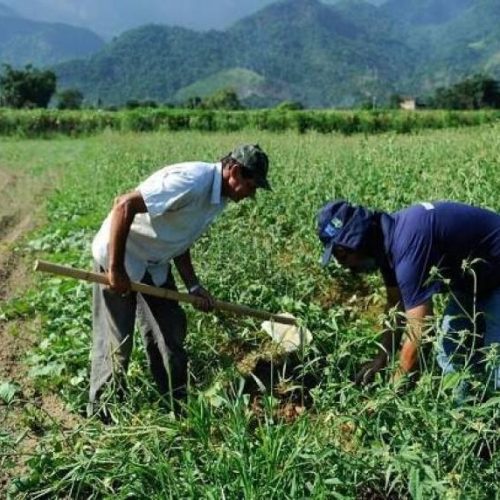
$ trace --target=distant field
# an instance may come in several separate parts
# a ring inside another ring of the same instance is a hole
[[[139,341],[129,374],[130,400],[114,405],[116,424],[108,427],[78,417],[85,409],[91,338],[90,288],[87,284],[36,275],[29,292],[9,298],[0,305],[0,328],[32,329],[36,342],[25,358],[38,397],[58,396],[76,423],[24,402],[27,393],[16,379],[0,381],[12,389],[0,409],[19,414],[18,428],[0,432],[0,468],[11,472],[11,493],[18,498],[323,498],[406,498],[491,499],[498,495],[499,453],[487,460],[477,457],[477,444],[498,435],[499,398],[484,404],[455,407],[451,399],[456,378],[443,378],[431,360],[415,390],[400,395],[381,383],[360,391],[349,382],[356,369],[373,354],[383,306],[383,292],[378,276],[356,279],[338,269],[323,271],[318,264],[321,250],[315,235],[315,213],[324,202],[337,196],[391,212],[415,201],[454,199],[500,210],[500,123],[465,129],[426,131],[411,135],[391,134],[349,136],[252,130],[205,133],[197,131],[160,132],[143,134],[107,132],[91,137],[40,139],[0,138],[0,166],[42,177],[58,169],[54,187],[40,205],[47,221],[20,246],[28,267],[38,257],[80,267],[90,267],[90,242],[116,195],[135,187],[141,179],[162,165],[193,159],[216,160],[240,142],[257,142],[270,154],[272,193],[258,193],[256,200],[230,206],[194,248],[195,264],[203,281],[216,297],[276,312],[287,311],[297,315],[316,336],[312,346],[287,363],[295,366],[282,381],[283,356],[275,352],[255,321],[226,316],[204,315],[186,307],[189,318],[188,349],[191,361],[191,394],[186,417],[178,422],[167,416],[158,401]],[[273,389],[262,395],[248,373],[260,358],[262,367],[275,368]],[[35,439],[26,467],[19,469],[19,448],[28,439]]]
[[[76,137],[94,134],[107,130],[126,132],[176,131],[234,132],[252,129],[259,132],[268,131],[274,132],[295,131],[302,133],[313,131],[321,133],[340,133],[346,135],[358,133],[373,134],[393,131],[399,133],[414,133],[421,130],[465,127],[497,122],[500,117],[500,112],[492,110],[471,111],[420,110],[411,112],[398,110],[347,111],[339,110],[314,110],[292,111],[280,109],[247,110],[241,111],[221,111],[160,108],[113,111],[93,110],[71,111],[45,110],[12,110],[0,108],[0,135],[27,137],[44,137],[60,134]]]

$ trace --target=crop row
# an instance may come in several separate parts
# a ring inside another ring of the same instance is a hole
[[[454,127],[472,126],[499,121],[500,111],[425,111],[409,112],[393,110],[355,111],[312,110],[302,111],[275,110],[237,111],[222,111],[163,109],[141,109],[117,111],[88,110],[80,111],[38,110],[18,110],[0,109],[0,135],[28,137],[36,137],[57,134],[73,136],[91,135],[107,129],[119,131],[130,131],[135,132],[192,130],[210,132],[223,132],[250,129],[261,131],[279,131],[293,130],[302,133],[310,130],[322,133],[330,133],[335,132],[345,134],[364,133],[368,134],[392,131],[399,133],[409,133],[424,129],[438,129]]]

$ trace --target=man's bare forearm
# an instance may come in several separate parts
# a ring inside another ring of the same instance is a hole
[[[407,325],[406,330],[407,336],[402,346],[400,358],[399,369],[402,374],[407,374],[418,370],[418,357],[421,347],[422,341],[429,326],[428,321],[432,314],[432,305],[430,301],[416,307],[406,311],[407,321]]]
[[[399,367],[402,373],[407,374],[414,371],[418,368],[418,353],[419,349],[417,343],[410,340],[404,341],[401,351]]]
[[[187,251],[180,255],[174,258],[174,262],[188,290],[194,286],[198,285],[199,281],[194,270],[191,259],[190,250],[188,249]]]

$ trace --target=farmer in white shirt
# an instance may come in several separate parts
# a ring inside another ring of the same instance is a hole
[[[267,180],[268,158],[258,145],[247,144],[238,147],[218,163],[190,162],[167,166],[154,173],[133,191],[118,197],[93,242],[92,249],[96,269],[106,273],[110,283],[109,289],[99,284],[94,286],[93,312],[93,327],[94,331],[90,388],[89,416],[99,410],[99,397],[104,387],[111,381],[119,394],[123,393],[126,373],[133,344],[133,334],[136,317],[144,340],[151,370],[161,395],[171,394],[176,401],[185,398],[187,377],[187,357],[183,344],[186,333],[186,316],[177,302],[131,292],[129,282],[134,281],[176,290],[170,266],[173,261],[189,292],[203,299],[200,309],[207,311],[213,308],[213,297],[200,283],[191,261],[190,248],[225,206],[228,199],[236,202],[254,196],[257,188],[271,189]],[[106,411],[104,407],[99,415],[106,417]]]

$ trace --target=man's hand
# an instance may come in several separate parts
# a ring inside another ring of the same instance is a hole
[[[131,284],[130,279],[125,270],[118,270],[109,270],[107,274],[109,282],[109,287],[111,291],[118,294],[123,295],[130,293],[131,289]]]
[[[402,334],[402,316],[399,314],[388,314],[391,312],[401,311],[401,306],[402,302],[399,287],[387,287],[386,291],[387,295],[387,300],[386,313],[388,316],[387,328],[381,334],[378,352],[375,358],[370,362],[364,364],[356,374],[355,381],[356,385],[365,385],[373,382],[375,375],[387,365],[388,361],[392,358],[399,348]]]
[[[389,384],[393,389],[395,393],[400,395],[414,387],[415,384],[418,378],[418,373],[413,372],[409,374],[405,372],[398,367],[394,371],[391,375],[389,382]]]
[[[374,379],[376,374],[386,366],[387,362],[387,356],[383,355],[384,356],[378,356],[370,362],[364,364],[361,368],[356,375],[355,380],[356,385],[365,385],[371,383]]]
[[[195,308],[204,312],[208,312],[213,310],[215,305],[215,299],[205,288],[200,285],[192,264],[190,249],[187,249],[184,253],[174,258],[174,262],[187,288],[190,295],[193,295],[201,299],[199,304],[192,304]]]
[[[213,310],[215,306],[215,300],[213,296],[206,289],[200,285],[196,285],[190,288],[189,293],[199,298],[199,302],[192,304],[195,308],[204,312],[209,312]]]

